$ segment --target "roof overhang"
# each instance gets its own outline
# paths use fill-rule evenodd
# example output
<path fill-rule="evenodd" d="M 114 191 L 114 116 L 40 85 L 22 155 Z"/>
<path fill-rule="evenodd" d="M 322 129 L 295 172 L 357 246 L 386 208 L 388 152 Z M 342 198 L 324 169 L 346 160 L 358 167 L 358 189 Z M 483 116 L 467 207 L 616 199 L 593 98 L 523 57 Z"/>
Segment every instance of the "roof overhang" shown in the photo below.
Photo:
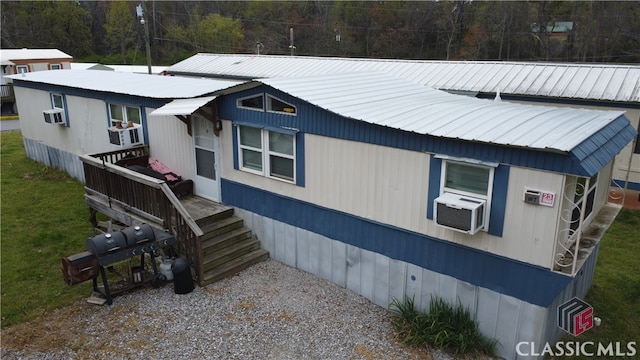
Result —
<path fill-rule="evenodd" d="M 177 116 L 181 115 L 183 116 L 190 115 L 216 98 L 216 96 L 206 96 L 208 97 L 203 97 L 184 99 L 177 99 L 151 112 L 149 116 L 161 116 L 172 115 Z"/>

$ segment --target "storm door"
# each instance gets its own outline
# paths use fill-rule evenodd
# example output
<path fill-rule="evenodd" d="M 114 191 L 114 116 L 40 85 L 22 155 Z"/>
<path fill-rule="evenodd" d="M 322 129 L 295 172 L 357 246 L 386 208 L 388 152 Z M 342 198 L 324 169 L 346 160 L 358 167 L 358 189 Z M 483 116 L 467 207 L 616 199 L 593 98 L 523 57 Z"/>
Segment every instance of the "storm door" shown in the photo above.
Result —
<path fill-rule="evenodd" d="M 220 201 L 219 166 L 219 144 L 218 139 L 214 134 L 214 124 L 215 123 L 195 113 L 192 117 L 192 131 L 194 143 L 195 160 L 196 172 L 194 194 L 218 202 Z"/>

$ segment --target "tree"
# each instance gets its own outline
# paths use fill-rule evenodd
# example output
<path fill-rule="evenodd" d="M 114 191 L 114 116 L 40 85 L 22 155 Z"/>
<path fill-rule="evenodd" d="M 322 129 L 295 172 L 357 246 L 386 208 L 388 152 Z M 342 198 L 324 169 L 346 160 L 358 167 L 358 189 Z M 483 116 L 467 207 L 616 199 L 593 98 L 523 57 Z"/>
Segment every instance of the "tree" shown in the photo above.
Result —
<path fill-rule="evenodd" d="M 136 23 L 136 13 L 132 3 L 123 1 L 111 1 L 106 19 L 105 29 L 106 31 L 106 43 L 110 51 L 117 53 L 121 56 L 122 64 L 127 64 L 127 54 L 129 50 L 133 49 L 137 42 L 135 25 Z"/>

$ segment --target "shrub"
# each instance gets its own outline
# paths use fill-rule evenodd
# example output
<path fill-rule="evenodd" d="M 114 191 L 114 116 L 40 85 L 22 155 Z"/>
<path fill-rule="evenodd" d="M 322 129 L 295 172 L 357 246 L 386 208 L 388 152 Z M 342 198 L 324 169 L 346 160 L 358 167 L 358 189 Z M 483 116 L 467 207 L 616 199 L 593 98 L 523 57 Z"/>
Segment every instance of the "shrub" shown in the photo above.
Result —
<path fill-rule="evenodd" d="M 459 354 L 481 353 L 494 356 L 498 340 L 485 337 L 480 333 L 477 322 L 472 317 L 468 308 L 464 308 L 460 302 L 455 307 L 438 297 L 431 297 L 428 314 L 416 310 L 413 298 L 405 297 L 404 301 L 393 298 L 389 308 L 396 314 L 395 325 L 401 340 L 408 345 L 417 346 L 431 345 L 437 348 Z"/>

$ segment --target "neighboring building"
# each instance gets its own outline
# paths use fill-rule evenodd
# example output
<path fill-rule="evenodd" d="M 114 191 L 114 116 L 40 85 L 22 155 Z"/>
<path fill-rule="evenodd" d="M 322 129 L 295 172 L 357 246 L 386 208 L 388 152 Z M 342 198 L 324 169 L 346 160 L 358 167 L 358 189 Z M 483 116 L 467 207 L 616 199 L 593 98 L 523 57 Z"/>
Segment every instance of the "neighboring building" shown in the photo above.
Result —
<path fill-rule="evenodd" d="M 2 100 L 2 113 L 17 113 L 17 108 L 15 105 L 15 98 L 11 84 L 6 77 L 10 75 L 30 72 L 47 70 L 70 69 L 73 57 L 57 49 L 0 49 L 0 64 L 2 69 L 0 75 L 0 83 Z"/>
<path fill-rule="evenodd" d="M 49 71 L 36 72 L 12 76 L 18 105 L 25 104 L 21 107 L 20 124 L 27 156 L 35 160 L 66 171 L 80 180 L 84 180 L 84 173 L 78 155 L 116 150 L 123 147 L 114 144 L 109 131 L 119 120 L 125 124 L 132 120 L 134 127 L 117 131 L 124 132 L 135 132 L 135 141 L 127 141 L 127 146 L 147 144 L 152 146 L 154 137 L 150 132 L 149 113 L 175 99 L 185 99 L 209 95 L 221 89 L 237 84 L 237 82 L 196 79 L 105 71 L 65 70 L 61 72 Z M 188 165 L 178 158 L 170 164 L 186 174 Z M 160 149 L 160 145 L 154 147 Z"/>
<path fill-rule="evenodd" d="M 200 53 L 169 67 L 168 72 L 175 75 L 247 80 L 265 78 L 318 75 L 374 71 L 385 73 L 436 89 L 481 98 L 493 98 L 499 95 L 503 101 L 593 109 L 623 111 L 637 130 L 640 126 L 640 65 L 525 62 L 405 60 L 347 58 L 327 58 L 295 56 L 212 54 Z M 613 171 L 614 186 L 636 190 L 640 190 L 640 150 L 631 143 L 617 156 Z M 565 29 L 572 23 L 558 23 Z"/>

